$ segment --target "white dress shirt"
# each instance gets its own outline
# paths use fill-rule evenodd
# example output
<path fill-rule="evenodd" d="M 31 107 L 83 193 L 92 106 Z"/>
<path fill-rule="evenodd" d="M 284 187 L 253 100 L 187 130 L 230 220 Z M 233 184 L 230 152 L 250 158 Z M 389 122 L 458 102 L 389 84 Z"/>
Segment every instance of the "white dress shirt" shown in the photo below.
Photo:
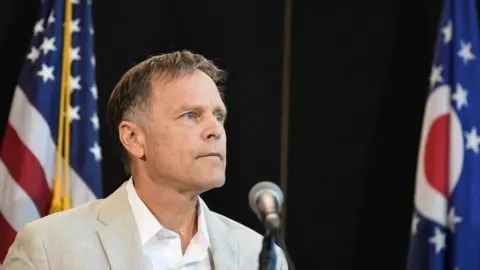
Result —
<path fill-rule="evenodd" d="M 212 269 L 210 262 L 210 242 L 202 205 L 202 201 L 199 197 L 198 220 L 198 228 L 197 232 L 190 242 L 186 250 L 185 254 L 182 254 L 180 235 L 175 232 L 162 227 L 162 226 L 139 197 L 134 187 L 132 179 L 129 179 L 126 187 L 128 199 L 134 215 L 139 232 L 140 240 L 143 247 L 143 252 L 151 264 L 149 269 L 156 270 L 208 270 Z"/>

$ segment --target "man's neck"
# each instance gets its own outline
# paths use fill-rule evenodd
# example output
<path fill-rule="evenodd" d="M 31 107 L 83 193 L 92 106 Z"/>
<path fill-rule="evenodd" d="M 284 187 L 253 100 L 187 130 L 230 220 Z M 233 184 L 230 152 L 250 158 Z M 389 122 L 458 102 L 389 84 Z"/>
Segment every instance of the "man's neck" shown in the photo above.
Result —
<path fill-rule="evenodd" d="M 164 186 L 147 179 L 142 179 L 139 181 L 134 181 L 135 190 L 140 198 L 163 227 L 169 230 L 177 232 L 180 235 L 182 243 L 182 251 L 184 252 L 188 244 L 195 234 L 197 230 L 197 208 L 198 198 L 183 194 L 169 187 Z"/>

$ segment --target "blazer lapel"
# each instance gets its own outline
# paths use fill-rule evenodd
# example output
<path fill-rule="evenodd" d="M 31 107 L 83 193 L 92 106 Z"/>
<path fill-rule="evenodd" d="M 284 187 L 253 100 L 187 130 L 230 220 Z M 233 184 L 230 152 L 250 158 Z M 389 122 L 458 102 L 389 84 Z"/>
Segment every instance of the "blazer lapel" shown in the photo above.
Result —
<path fill-rule="evenodd" d="M 238 256 L 236 247 L 237 243 L 235 239 L 232 234 L 231 230 L 213 213 L 209 210 L 205 203 L 201 199 L 201 202 L 205 211 L 205 217 L 210 238 L 211 246 L 211 251 L 214 265 L 213 270 L 238 270 Z"/>
<path fill-rule="evenodd" d="M 145 260 L 142 254 L 142 248 L 140 242 L 138 231 L 128 200 L 124 182 L 124 184 L 111 195 L 105 199 L 99 210 L 98 220 L 105 225 L 97 231 L 106 255 L 110 264 L 112 270 L 129 269 L 145 269 Z"/>

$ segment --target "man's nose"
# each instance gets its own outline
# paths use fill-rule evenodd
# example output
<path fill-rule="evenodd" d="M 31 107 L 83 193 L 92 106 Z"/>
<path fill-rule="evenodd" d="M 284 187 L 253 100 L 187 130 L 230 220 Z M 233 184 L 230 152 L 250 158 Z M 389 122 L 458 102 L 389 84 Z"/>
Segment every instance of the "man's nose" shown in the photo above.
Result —
<path fill-rule="evenodd" d="M 223 133 L 223 125 L 217 120 L 215 116 L 211 116 L 205 121 L 208 123 L 206 123 L 203 136 L 205 140 L 214 139 L 220 139 Z"/>

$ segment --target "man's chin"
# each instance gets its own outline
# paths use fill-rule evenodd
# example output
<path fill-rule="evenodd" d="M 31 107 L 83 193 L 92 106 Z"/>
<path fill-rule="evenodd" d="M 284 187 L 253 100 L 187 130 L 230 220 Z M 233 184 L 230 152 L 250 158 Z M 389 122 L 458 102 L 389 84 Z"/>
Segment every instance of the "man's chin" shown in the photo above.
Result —
<path fill-rule="evenodd" d="M 202 191 L 200 192 L 204 192 L 206 191 L 224 186 L 225 182 L 225 176 L 221 175 L 215 175 L 217 176 L 208 177 L 204 178 L 197 182 L 198 185 Z"/>

